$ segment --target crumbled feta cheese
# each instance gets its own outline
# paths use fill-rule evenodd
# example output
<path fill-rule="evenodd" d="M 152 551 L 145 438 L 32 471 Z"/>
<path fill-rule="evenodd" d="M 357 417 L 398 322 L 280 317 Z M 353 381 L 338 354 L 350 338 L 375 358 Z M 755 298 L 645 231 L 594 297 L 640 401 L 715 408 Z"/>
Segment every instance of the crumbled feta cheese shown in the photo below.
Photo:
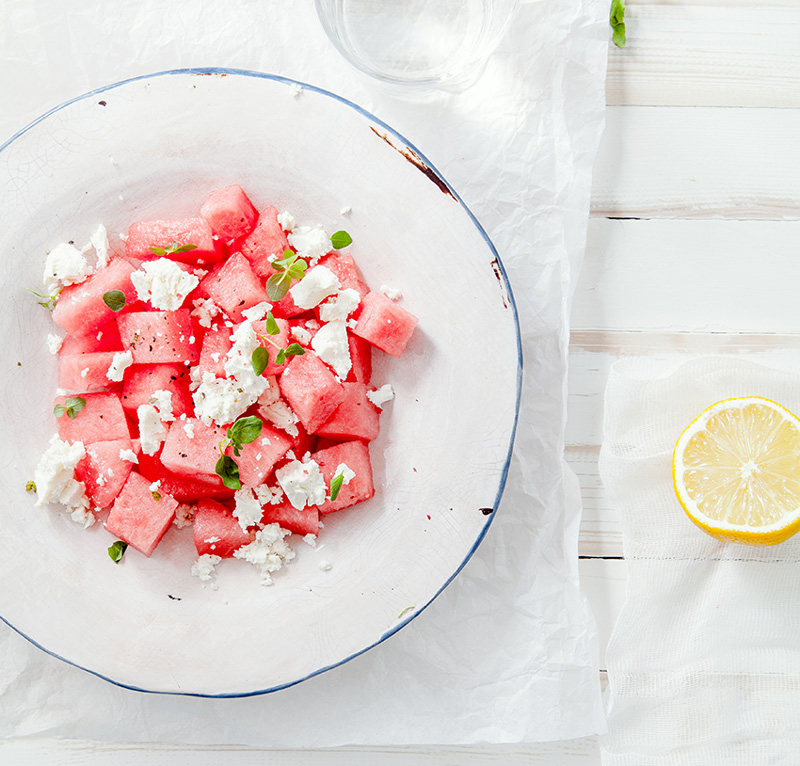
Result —
<path fill-rule="evenodd" d="M 312 548 L 316 548 L 317 544 L 317 536 L 312 533 L 308 533 L 301 539 Z"/>
<path fill-rule="evenodd" d="M 95 519 L 89 508 L 89 501 L 86 496 L 85 485 L 74 478 L 74 468 L 87 455 L 82 441 L 76 441 L 71 444 L 54 435 L 50 441 L 50 445 L 42 456 L 34 472 L 34 480 L 37 496 L 37 507 L 54 502 L 62 504 L 71 512 L 73 520 L 79 521 L 89 527 Z"/>
<path fill-rule="evenodd" d="M 272 311 L 272 304 L 266 302 L 262 302 L 240 312 L 246 319 L 251 322 L 257 321 L 266 317 L 268 312 Z"/>
<path fill-rule="evenodd" d="M 105 268 L 108 264 L 109 244 L 106 227 L 101 223 L 90 238 L 90 245 L 95 251 L 97 258 L 97 264 L 98 268 Z"/>
<path fill-rule="evenodd" d="M 248 406 L 254 403 L 269 386 L 268 380 L 261 375 L 256 375 L 252 363 L 252 353 L 261 346 L 260 341 L 250 321 L 246 320 L 238 325 L 231 335 L 233 344 L 227 355 L 224 367 L 226 375 L 233 377 L 244 394 L 248 395 L 249 401 Z"/>
<path fill-rule="evenodd" d="M 395 395 L 393 388 L 390 384 L 386 384 L 374 391 L 367 391 L 366 397 L 379 409 L 383 409 L 383 405 L 393 399 Z"/>
<path fill-rule="evenodd" d="M 326 572 L 331 570 L 333 565 L 329 562 L 324 560 L 319 563 L 319 569 Z"/>
<path fill-rule="evenodd" d="M 345 206 L 340 210 L 340 214 L 344 216 L 349 215 L 352 211 L 352 207 L 350 206 Z"/>
<path fill-rule="evenodd" d="M 263 510 L 260 503 L 254 494 L 252 488 L 244 487 L 235 492 L 235 506 L 233 510 L 233 514 L 237 519 L 241 528 L 246 531 L 248 527 L 253 526 L 259 522 L 263 515 Z"/>
<path fill-rule="evenodd" d="M 132 353 L 129 349 L 128 351 L 119 352 L 115 353 L 112 362 L 107 371 L 106 376 L 110 381 L 119 382 L 123 380 L 125 370 L 133 364 L 133 358 Z"/>
<path fill-rule="evenodd" d="M 308 330 L 312 332 L 316 332 L 321 326 L 319 322 L 315 319 L 310 319 L 305 322 L 305 326 Z"/>
<path fill-rule="evenodd" d="M 280 394 L 276 376 L 267 376 L 268 386 L 258 399 L 258 404 L 261 406 L 268 406 L 280 398 Z"/>
<path fill-rule="evenodd" d="M 302 509 L 309 505 L 319 505 L 326 501 L 326 485 L 318 464 L 313 459 L 305 463 L 294 460 L 288 464 L 277 470 L 275 474 L 278 482 L 292 506 L 298 509 Z"/>
<path fill-rule="evenodd" d="M 400 290 L 395 289 L 386 285 L 382 285 L 380 288 L 380 291 L 383 295 L 391 300 L 396 301 L 402 298 L 402 294 Z"/>
<path fill-rule="evenodd" d="M 360 305 L 360 294 L 354 289 L 348 288 L 338 292 L 335 296 L 331 297 L 320 305 L 320 317 L 324 323 L 339 319 L 344 320 Z"/>
<path fill-rule="evenodd" d="M 183 427 L 186 434 L 189 439 L 194 439 L 194 423 L 188 421 L 184 423 Z"/>
<path fill-rule="evenodd" d="M 219 352 L 213 352 L 209 354 L 211 355 L 210 356 L 215 363 L 218 363 L 222 354 Z"/>
<path fill-rule="evenodd" d="M 57 354 L 61 348 L 64 338 L 55 334 L 50 333 L 52 334 L 48 334 L 46 341 L 48 349 L 51 354 Z"/>
<path fill-rule="evenodd" d="M 289 435 L 295 437 L 300 433 L 296 425 L 299 421 L 298 416 L 294 413 L 286 402 L 281 399 L 278 399 L 270 404 L 259 406 L 259 413 L 269 422 L 276 427 L 284 431 Z"/>
<path fill-rule="evenodd" d="M 331 241 L 324 229 L 320 224 L 313 227 L 304 226 L 298 227 L 294 227 L 292 232 L 288 236 L 288 241 L 301 257 L 312 259 L 318 258 L 330 252 L 332 248 Z"/>
<path fill-rule="evenodd" d="M 161 484 L 161 480 L 158 480 L 153 482 L 149 485 L 149 489 L 151 493 L 155 493 L 158 492 Z"/>
<path fill-rule="evenodd" d="M 290 87 L 291 93 L 293 98 L 298 98 L 302 94 L 303 90 L 302 86 L 298 83 L 292 83 Z"/>
<path fill-rule="evenodd" d="M 334 478 L 339 475 L 343 476 L 342 477 L 342 485 L 347 485 L 356 475 L 354 471 L 345 463 L 340 463 L 337 467 L 334 473 Z"/>
<path fill-rule="evenodd" d="M 298 325 L 291 328 L 291 332 L 292 336 L 302 345 L 307 345 L 310 343 L 312 336 L 310 332 L 305 328 Z"/>
<path fill-rule="evenodd" d="M 215 571 L 215 567 L 223 560 L 219 556 L 211 554 L 202 554 L 193 565 L 191 569 L 191 574 L 197 577 L 202 581 L 211 581 Z"/>
<path fill-rule="evenodd" d="M 62 243 L 53 248 L 47 255 L 43 276 L 44 285 L 48 292 L 53 292 L 61 287 L 82 282 L 89 276 L 92 270 L 87 260 L 79 249 L 70 244 Z"/>
<path fill-rule="evenodd" d="M 283 497 L 283 492 L 279 486 L 276 486 L 271 488 L 266 484 L 262 484 L 254 488 L 255 495 L 261 505 L 272 504 L 274 505 L 280 503 Z"/>
<path fill-rule="evenodd" d="M 193 505 L 182 503 L 175 508 L 175 517 L 172 523 L 179 529 L 185 528 L 191 526 L 194 520 L 195 512 Z"/>
<path fill-rule="evenodd" d="M 283 539 L 291 533 L 275 523 L 267 525 L 256 533 L 255 539 L 249 544 L 239 548 L 233 553 L 234 557 L 242 559 L 256 566 L 261 571 L 261 585 L 272 585 L 271 573 L 280 569 L 284 563 L 289 561 L 295 557 L 295 553 Z"/>
<path fill-rule="evenodd" d="M 307 310 L 315 307 L 326 298 L 336 293 L 341 288 L 337 276 L 325 266 L 317 266 L 306 272 L 303 278 L 292 287 L 289 291 L 296 305 L 300 308 Z"/>
<path fill-rule="evenodd" d="M 195 317 L 201 326 L 207 328 L 211 327 L 213 319 L 220 313 L 220 309 L 214 303 L 210 298 L 206 299 L 199 298 L 193 301 L 194 308 L 191 313 L 191 316 Z"/>
<path fill-rule="evenodd" d="M 86 378 L 89 372 L 89 367 L 86 367 L 80 371 L 80 377 L 85 378 Z"/>
<path fill-rule="evenodd" d="M 100 486 L 103 486 L 105 483 L 105 479 L 102 475 L 98 475 L 96 479 L 96 483 Z"/>
<path fill-rule="evenodd" d="M 292 232 L 292 231 L 296 225 L 296 221 L 293 215 L 287 211 L 285 211 L 277 215 L 277 220 L 280 225 L 285 232 Z"/>
<path fill-rule="evenodd" d="M 331 367 L 340 379 L 345 379 L 352 366 L 352 362 L 349 347 L 345 320 L 337 319 L 324 324 L 312 339 L 311 346 L 319 358 Z"/>
<path fill-rule="evenodd" d="M 195 276 L 186 272 L 173 260 L 164 257 L 142 263 L 141 268 L 131 274 L 131 281 L 135 287 L 140 300 L 149 301 L 154 308 L 162 310 L 174 311 L 180 308 L 188 294 L 199 284 L 199 279 Z"/>
<path fill-rule="evenodd" d="M 135 453 L 132 449 L 120 449 L 119 456 L 120 460 L 125 460 L 138 465 L 138 458 Z"/>
<path fill-rule="evenodd" d="M 160 420 L 163 422 L 170 422 L 175 420 L 172 407 L 172 392 L 165 390 L 156 390 L 151 396 L 148 403 L 152 405 L 158 410 Z"/>
<path fill-rule="evenodd" d="M 202 369 L 199 365 L 195 366 L 190 366 L 189 370 L 190 380 L 189 387 L 190 391 L 196 391 L 201 384 L 202 377 L 203 373 Z"/>
<path fill-rule="evenodd" d="M 145 455 L 153 455 L 157 452 L 160 445 L 165 439 L 167 432 L 155 407 L 149 404 L 144 404 L 137 407 L 137 412 L 140 437 L 140 443 L 142 451 Z"/>

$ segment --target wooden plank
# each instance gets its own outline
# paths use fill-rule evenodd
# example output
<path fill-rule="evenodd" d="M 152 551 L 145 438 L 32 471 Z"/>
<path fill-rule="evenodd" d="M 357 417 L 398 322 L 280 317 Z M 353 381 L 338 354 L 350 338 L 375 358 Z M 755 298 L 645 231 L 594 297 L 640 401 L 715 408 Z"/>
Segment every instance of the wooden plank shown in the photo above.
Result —
<path fill-rule="evenodd" d="M 769 110 L 748 108 L 638 107 L 612 107 L 607 110 L 605 131 L 595 166 L 591 208 L 592 215 L 598 217 L 647 218 L 719 218 L 777 220 L 800 219 L 800 109 Z"/>
<path fill-rule="evenodd" d="M 623 49 L 610 45 L 607 82 L 607 103 L 611 105 L 791 107 L 800 107 L 800 8 L 796 4 L 760 5 L 756 14 L 751 6 L 737 2 L 700 4 L 687 0 L 646 3 L 631 2 L 626 4 L 627 47 Z"/>

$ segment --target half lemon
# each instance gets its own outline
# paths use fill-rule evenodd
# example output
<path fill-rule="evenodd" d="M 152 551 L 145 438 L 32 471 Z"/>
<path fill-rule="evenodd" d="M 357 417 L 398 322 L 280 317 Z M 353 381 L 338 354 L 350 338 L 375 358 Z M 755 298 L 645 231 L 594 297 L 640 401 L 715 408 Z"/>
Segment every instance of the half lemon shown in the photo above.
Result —
<path fill-rule="evenodd" d="M 782 542 L 800 529 L 800 419 L 778 403 L 759 397 L 743 397 L 723 400 L 704 410 L 684 431 L 677 442 L 673 454 L 673 481 L 677 498 L 692 521 L 709 534 L 722 540 L 755 545 L 770 545 Z"/>

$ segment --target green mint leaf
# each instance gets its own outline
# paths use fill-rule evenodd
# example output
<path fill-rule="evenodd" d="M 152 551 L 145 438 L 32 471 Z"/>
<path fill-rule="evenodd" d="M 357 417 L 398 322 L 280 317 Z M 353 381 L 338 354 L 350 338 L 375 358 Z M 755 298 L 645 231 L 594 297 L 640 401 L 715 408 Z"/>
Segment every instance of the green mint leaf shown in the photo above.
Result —
<path fill-rule="evenodd" d="M 284 349 L 280 349 L 276 357 L 275 363 L 278 365 L 284 364 L 286 357 L 286 353 Z"/>
<path fill-rule="evenodd" d="M 152 496 L 153 498 L 156 502 L 160 502 L 162 498 L 162 495 L 157 491 L 151 491 Z"/>
<path fill-rule="evenodd" d="M 232 458 L 224 454 L 217 462 L 215 467 L 215 471 L 220 477 L 223 483 L 227 488 L 237 490 L 241 489 L 242 485 L 239 476 L 239 471 L 238 466 Z"/>
<path fill-rule="evenodd" d="M 174 251 L 179 253 L 188 252 L 192 250 L 197 249 L 198 246 L 194 244 L 189 243 L 182 245 L 175 248 Z"/>
<path fill-rule="evenodd" d="M 59 288 L 54 294 L 48 295 L 40 293 L 28 287 L 28 290 L 38 297 L 45 300 L 37 301 L 37 304 L 48 309 L 49 311 L 53 311 L 55 307 L 57 298 L 63 288 Z"/>
<path fill-rule="evenodd" d="M 626 43 L 626 35 L 624 19 L 625 10 L 624 5 L 624 0 L 612 0 L 610 15 L 610 24 L 612 28 L 612 35 L 614 44 L 618 47 L 625 47 Z"/>
<path fill-rule="evenodd" d="M 276 302 L 282 299 L 287 293 L 291 285 L 292 279 L 290 275 L 285 272 L 274 274 L 269 277 L 266 283 L 266 291 L 270 300 Z"/>
<path fill-rule="evenodd" d="M 53 411 L 56 418 L 60 418 L 64 415 L 66 411 L 66 407 L 62 405 L 55 405 Z"/>
<path fill-rule="evenodd" d="M 108 549 L 108 553 L 110 557 L 115 563 L 119 563 L 123 556 L 128 546 L 127 543 L 117 539 Z"/>
<path fill-rule="evenodd" d="M 305 355 L 305 350 L 300 344 L 296 343 L 291 343 L 285 350 L 285 356 L 296 355 Z"/>
<path fill-rule="evenodd" d="M 342 486 L 344 477 L 342 473 L 337 473 L 333 478 L 331 482 L 330 489 L 330 500 L 331 502 L 335 501 L 337 497 Z"/>
<path fill-rule="evenodd" d="M 119 290 L 112 290 L 103 294 L 103 302 L 114 312 L 119 312 L 126 306 L 126 298 L 124 293 Z"/>
<path fill-rule="evenodd" d="M 260 435 L 263 425 L 263 421 L 259 418 L 255 416 L 240 418 L 233 424 L 229 430 L 229 436 L 232 441 L 239 446 L 253 442 Z"/>
<path fill-rule="evenodd" d="M 308 266 L 307 262 L 303 259 L 297 259 L 292 265 L 288 267 L 287 272 L 293 279 L 301 279 L 305 276 L 305 272 Z"/>
<path fill-rule="evenodd" d="M 26 492 L 32 492 L 30 491 L 36 492 L 37 490 L 36 485 L 34 481 L 28 481 L 26 484 L 25 488 Z"/>
<path fill-rule="evenodd" d="M 260 346 L 254 350 L 251 356 L 251 363 L 255 376 L 261 376 L 269 364 L 269 352 L 262 346 Z"/>
<path fill-rule="evenodd" d="M 349 233 L 343 230 L 341 230 L 334 233 L 330 238 L 333 248 L 338 250 L 348 246 L 352 243 L 352 238 Z"/>
<path fill-rule="evenodd" d="M 160 257 L 161 257 L 165 256 L 167 252 L 164 248 L 151 246 L 150 248 L 149 248 L 151 252 Z"/>
<path fill-rule="evenodd" d="M 274 317 L 271 312 L 268 311 L 266 319 L 266 332 L 270 335 L 276 335 L 280 334 L 280 329 Z"/>

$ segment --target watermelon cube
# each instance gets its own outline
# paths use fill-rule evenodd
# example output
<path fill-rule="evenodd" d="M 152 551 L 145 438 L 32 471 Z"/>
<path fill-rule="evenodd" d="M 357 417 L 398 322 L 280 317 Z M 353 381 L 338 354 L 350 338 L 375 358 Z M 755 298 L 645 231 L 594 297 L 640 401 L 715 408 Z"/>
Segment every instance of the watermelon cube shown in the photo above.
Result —
<path fill-rule="evenodd" d="M 345 398 L 345 391 L 342 384 L 322 361 L 313 352 L 307 352 L 303 355 L 293 356 L 279 379 L 279 386 L 282 394 L 296 414 L 307 431 L 313 434 L 333 413 Z"/>
<path fill-rule="evenodd" d="M 175 499 L 159 490 L 160 500 L 156 499 L 150 488 L 150 482 L 135 471 L 131 471 L 125 484 L 117 497 L 105 523 L 106 529 L 114 535 L 149 557 L 173 521 L 178 503 Z"/>
<path fill-rule="evenodd" d="M 121 338 L 125 348 L 131 348 L 134 364 L 182 362 L 195 363 L 199 357 L 198 346 L 195 337 L 189 309 L 180 309 L 176 311 L 138 311 L 120 315 L 117 320 Z"/>
<path fill-rule="evenodd" d="M 86 445 L 96 442 L 121 439 L 130 440 L 130 429 L 118 395 L 113 393 L 88 393 L 81 396 L 85 401 L 85 407 L 77 412 L 74 420 L 65 414 L 57 419 L 58 434 L 62 440 L 70 442 L 81 441 Z M 55 404 L 64 405 L 68 397 L 60 396 L 55 399 Z"/>
<path fill-rule="evenodd" d="M 372 374 L 372 345 L 367 341 L 360 337 L 348 332 L 348 344 L 352 366 L 347 376 L 346 381 L 350 382 L 355 381 L 366 384 L 369 384 Z"/>
<path fill-rule="evenodd" d="M 261 520 L 262 524 L 277 523 L 281 527 L 295 534 L 302 535 L 312 534 L 317 535 L 319 531 L 319 514 L 317 506 L 307 506 L 302 509 L 297 509 L 286 500 L 276 505 L 268 504 L 264 506 L 264 513 Z"/>
<path fill-rule="evenodd" d="M 197 503 L 193 528 L 194 536 L 194 542 L 198 555 L 210 554 L 225 558 L 232 557 L 235 550 L 252 542 L 249 533 L 242 530 L 238 521 L 226 507 L 216 501 L 205 499 Z"/>
<path fill-rule="evenodd" d="M 213 232 L 224 243 L 247 235 L 253 230 L 258 217 L 258 213 L 242 189 L 239 185 L 233 185 L 212 191 L 200 210 L 200 214 L 209 224 Z"/>
<path fill-rule="evenodd" d="M 311 457 L 319 466 L 326 484 L 329 487 L 339 465 L 344 463 L 356 474 L 347 485 L 343 483 L 335 501 L 328 500 L 318 507 L 321 514 L 328 513 L 346 508 L 368 499 L 374 495 L 374 488 L 371 464 L 367 445 L 359 439 L 341 443 L 316 452 Z"/>
<path fill-rule="evenodd" d="M 352 256 L 347 253 L 332 253 L 325 256 L 319 261 L 319 265 L 325 266 L 336 275 L 339 280 L 342 290 L 350 288 L 356 290 L 359 294 L 362 300 L 370 291 L 368 285 L 362 281 L 360 273 Z"/>
<path fill-rule="evenodd" d="M 259 213 L 258 220 L 255 228 L 243 242 L 241 248 L 241 252 L 251 264 L 254 271 L 259 277 L 266 279 L 274 272 L 270 263 L 270 256 L 276 255 L 281 256 L 285 250 L 289 248 L 287 236 L 277 219 L 277 211 L 274 206 L 269 206 Z"/>
<path fill-rule="evenodd" d="M 229 489 L 223 485 L 216 475 L 212 481 L 202 481 L 197 477 L 182 476 L 165 469 L 158 456 L 147 456 L 140 453 L 138 467 L 139 473 L 152 482 L 160 481 L 159 491 L 163 494 L 167 494 L 182 502 L 193 502 L 206 498 L 222 500 L 228 500 L 234 498 L 234 490 Z"/>
<path fill-rule="evenodd" d="M 270 474 L 274 466 L 286 453 L 292 446 L 292 441 L 287 435 L 264 422 L 260 436 L 253 442 L 243 445 L 238 457 L 234 457 L 234 452 L 231 446 L 226 449 L 226 454 L 234 458 L 238 465 L 241 483 L 246 486 L 255 487 L 263 483 Z"/>
<path fill-rule="evenodd" d="M 121 396 L 122 406 L 131 417 L 136 417 L 136 409 L 143 404 L 148 404 L 154 393 L 160 390 L 172 392 L 171 402 L 173 415 L 177 418 L 184 414 L 193 415 L 194 407 L 189 388 L 189 372 L 185 364 L 166 363 L 162 364 L 134 365 L 129 369 L 123 385 Z"/>
<path fill-rule="evenodd" d="M 362 301 L 362 309 L 353 332 L 375 346 L 395 357 L 399 357 L 403 352 L 418 322 L 416 317 L 379 292 L 371 291 Z"/>
<path fill-rule="evenodd" d="M 59 351 L 60 356 L 108 351 L 122 351 L 123 347 L 116 322 L 112 320 L 101 326 L 98 330 L 85 334 L 74 335 L 70 334 L 65 337 Z"/>
<path fill-rule="evenodd" d="M 246 258 L 237 252 L 203 279 L 198 289 L 204 290 L 217 306 L 223 309 L 227 315 L 236 321 L 241 321 L 243 310 L 268 300 L 263 281 L 257 277 Z"/>
<path fill-rule="evenodd" d="M 198 366 L 203 373 L 208 372 L 217 377 L 225 377 L 224 365 L 226 357 L 232 346 L 231 335 L 233 330 L 222 323 L 215 323 L 204 335 L 201 347 Z"/>
<path fill-rule="evenodd" d="M 287 292 L 287 294 L 277 302 L 273 306 L 272 312 L 275 317 L 286 317 L 284 318 L 295 317 L 304 314 L 311 316 L 306 310 L 300 307 L 295 303 L 291 293 Z M 298 280 L 292 280 L 292 286 L 296 284 Z M 271 273 L 278 273 L 273 270 Z"/>
<path fill-rule="evenodd" d="M 341 440 L 345 440 L 354 438 L 369 441 L 374 439 L 378 436 L 380 428 L 379 421 L 380 411 L 366 398 L 367 388 L 366 384 L 357 382 L 343 382 L 346 397 L 328 420 L 318 428 L 316 432 L 319 436 Z"/>
<path fill-rule="evenodd" d="M 52 316 L 55 323 L 69 333 L 75 335 L 88 334 L 96 330 L 117 316 L 104 302 L 103 297 L 107 292 L 118 290 L 124 293 L 126 304 L 122 311 L 126 311 L 129 307 L 138 302 L 138 294 L 129 277 L 136 268 L 123 258 L 117 258 L 110 262 L 105 268 L 101 268 L 83 282 L 65 287 L 59 294 Z"/>
<path fill-rule="evenodd" d="M 165 468 L 181 476 L 197 479 L 213 484 L 222 483 L 215 469 L 220 456 L 219 445 L 226 437 L 226 429 L 215 426 L 209 428 L 200 419 L 189 418 L 184 422 L 177 422 L 170 428 L 161 453 L 161 461 Z"/>
<path fill-rule="evenodd" d="M 131 439 L 119 439 L 115 440 L 95 442 L 86 446 L 86 455 L 75 467 L 75 478 L 85 483 L 87 495 L 95 508 L 106 508 L 112 504 L 128 478 L 133 464 L 129 461 L 120 458 L 120 451 L 131 449 Z"/>
<path fill-rule="evenodd" d="M 59 387 L 69 391 L 91 391 L 106 390 L 117 385 L 107 377 L 107 373 L 114 359 L 115 354 L 120 352 L 110 351 L 59 356 Z"/>
<path fill-rule="evenodd" d="M 181 262 L 202 264 L 216 262 L 222 257 L 222 249 L 214 238 L 211 227 L 205 219 L 200 217 L 178 219 L 141 221 L 131 224 L 126 242 L 126 257 L 142 260 L 150 260 L 163 256 L 150 250 L 154 247 L 167 251 L 174 245 L 181 246 L 191 244 L 196 245 L 194 249 L 185 252 L 167 252 L 165 257 Z"/>

